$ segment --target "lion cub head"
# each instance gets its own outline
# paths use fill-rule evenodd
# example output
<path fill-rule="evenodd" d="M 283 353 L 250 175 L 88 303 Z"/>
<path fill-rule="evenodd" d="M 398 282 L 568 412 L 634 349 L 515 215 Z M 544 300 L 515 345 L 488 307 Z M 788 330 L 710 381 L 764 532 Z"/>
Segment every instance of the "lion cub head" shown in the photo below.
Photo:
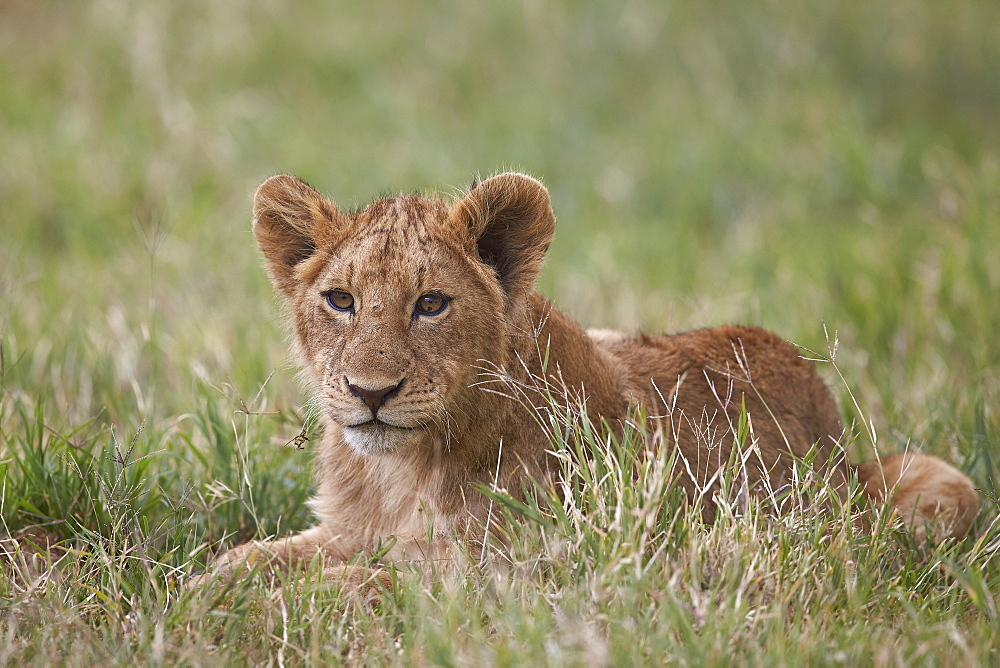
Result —
<path fill-rule="evenodd" d="M 509 349 L 508 335 L 520 328 L 555 225 L 547 191 L 536 179 L 508 172 L 481 182 L 456 203 L 418 196 L 401 196 L 378 200 L 356 213 L 346 213 L 302 180 L 288 175 L 275 176 L 262 183 L 255 196 L 253 230 L 272 282 L 287 304 L 301 359 L 316 381 L 325 418 L 342 429 L 344 441 L 361 455 L 396 451 L 434 439 L 440 442 L 460 436 L 477 417 L 477 376 L 484 368 L 505 366 Z"/>

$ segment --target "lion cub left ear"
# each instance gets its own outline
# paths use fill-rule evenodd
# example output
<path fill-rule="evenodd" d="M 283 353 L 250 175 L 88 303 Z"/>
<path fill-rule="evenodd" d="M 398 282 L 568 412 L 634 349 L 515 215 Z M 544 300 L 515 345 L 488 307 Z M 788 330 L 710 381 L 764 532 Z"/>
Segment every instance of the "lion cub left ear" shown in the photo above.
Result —
<path fill-rule="evenodd" d="M 555 218 L 552 211 L 548 192 L 539 181 L 520 173 L 504 173 L 485 180 L 472 188 L 455 206 L 453 211 L 460 225 L 467 227 L 479 258 L 494 269 L 510 305 L 521 304 L 532 292 L 541 269 L 544 257 L 555 231 Z"/>
<path fill-rule="evenodd" d="M 253 204 L 253 233 L 264 255 L 266 268 L 275 287 L 287 296 L 293 295 L 298 281 L 295 270 L 298 265 L 312 256 L 339 231 L 347 227 L 347 219 L 337 208 L 335 204 L 297 176 L 282 174 L 267 179 L 257 190 Z"/>

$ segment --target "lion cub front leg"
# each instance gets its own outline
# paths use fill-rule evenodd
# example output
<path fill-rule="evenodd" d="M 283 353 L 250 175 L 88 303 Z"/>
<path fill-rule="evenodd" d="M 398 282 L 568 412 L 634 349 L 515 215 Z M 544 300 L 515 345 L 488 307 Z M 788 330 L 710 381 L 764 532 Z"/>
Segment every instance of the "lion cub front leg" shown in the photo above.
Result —
<path fill-rule="evenodd" d="M 211 564 L 207 573 L 194 580 L 196 585 L 208 579 L 239 579 L 254 573 L 262 573 L 270 577 L 309 563 L 318 555 L 322 555 L 325 568 L 345 563 L 356 552 L 362 548 L 360 542 L 356 545 L 340 536 L 332 535 L 330 531 L 322 526 L 318 526 L 285 538 L 268 541 L 252 541 L 238 546 L 223 553 Z"/>

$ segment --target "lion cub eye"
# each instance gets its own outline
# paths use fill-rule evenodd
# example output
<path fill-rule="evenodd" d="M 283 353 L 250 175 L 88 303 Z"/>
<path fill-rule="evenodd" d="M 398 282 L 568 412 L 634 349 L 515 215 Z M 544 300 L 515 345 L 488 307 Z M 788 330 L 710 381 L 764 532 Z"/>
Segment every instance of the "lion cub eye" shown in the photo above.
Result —
<path fill-rule="evenodd" d="M 351 294 L 341 291 L 334 290 L 324 293 L 328 305 L 334 310 L 344 312 L 354 312 L 354 299 Z"/>
<path fill-rule="evenodd" d="M 416 303 L 415 314 L 425 316 L 434 316 L 443 312 L 448 305 L 449 299 L 442 295 L 435 293 L 430 293 L 420 296 Z"/>

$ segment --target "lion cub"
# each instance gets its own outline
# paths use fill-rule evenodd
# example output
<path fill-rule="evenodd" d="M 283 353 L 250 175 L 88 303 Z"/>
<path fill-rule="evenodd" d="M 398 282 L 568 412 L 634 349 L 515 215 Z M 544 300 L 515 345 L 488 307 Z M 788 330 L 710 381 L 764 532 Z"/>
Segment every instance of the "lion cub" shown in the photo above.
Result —
<path fill-rule="evenodd" d="M 253 230 L 273 284 L 284 299 L 300 360 L 319 389 L 324 435 L 316 457 L 318 492 L 311 505 L 319 521 L 316 527 L 284 539 L 246 544 L 221 555 L 222 570 L 265 558 L 278 565 L 323 554 L 327 564 L 341 563 L 393 536 L 390 558 L 425 558 L 476 532 L 480 537 L 490 502 L 478 490 L 493 483 L 517 495 L 528 476 L 539 479 L 558 473 L 550 439 L 531 407 L 551 405 L 553 395 L 585 406 L 590 418 L 620 425 L 632 406 L 642 406 L 663 446 L 677 449 L 676 482 L 691 495 L 715 491 L 719 470 L 729 465 L 742 405 L 753 422 L 757 450 L 743 459 L 743 482 L 751 491 L 778 490 L 792 482 L 793 463 L 810 455 L 816 469 L 844 494 L 849 470 L 838 443 L 843 431 L 833 397 L 807 360 L 778 336 L 755 327 L 727 326 L 676 335 L 628 337 L 611 331 L 588 333 L 535 291 L 535 283 L 556 226 L 546 188 L 528 176 L 506 172 L 475 185 L 456 203 L 432 197 L 398 196 L 379 200 L 350 215 L 298 178 L 282 174 L 266 180 L 255 194 Z M 934 526 L 938 540 L 965 536 L 977 510 L 977 497 L 969 479 L 937 458 L 910 454 L 868 463 L 857 469 L 865 493 L 879 502 L 895 487 L 894 506 L 912 529 Z"/>

